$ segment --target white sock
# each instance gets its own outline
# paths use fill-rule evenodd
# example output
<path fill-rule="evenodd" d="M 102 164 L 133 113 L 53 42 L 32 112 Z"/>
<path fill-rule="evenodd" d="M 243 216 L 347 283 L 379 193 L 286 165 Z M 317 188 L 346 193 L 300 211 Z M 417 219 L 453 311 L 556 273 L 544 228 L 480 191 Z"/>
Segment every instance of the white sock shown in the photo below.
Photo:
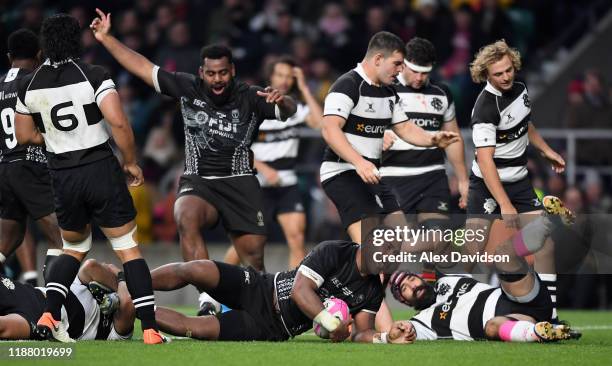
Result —
<path fill-rule="evenodd" d="M 38 275 L 37 271 L 25 271 L 27 272 L 23 272 L 22 277 L 24 281 L 26 281 L 39 278 L 38 277 Z"/>
<path fill-rule="evenodd" d="M 535 331 L 535 324 L 527 321 L 517 321 L 509 320 L 502 324 L 499 330 L 499 336 L 501 340 L 508 342 L 535 342 L 539 341 L 539 337 L 537 335 Z"/>
<path fill-rule="evenodd" d="M 2 264 L 6 261 L 6 257 L 1 253 L 0 254 L 0 264 Z"/>
<path fill-rule="evenodd" d="M 200 308 L 201 307 L 203 303 L 208 302 L 212 303 L 214 305 L 216 312 L 220 312 L 221 310 L 221 304 L 210 296 L 210 295 L 205 292 L 201 292 L 198 299 L 199 303 Z"/>
<path fill-rule="evenodd" d="M 59 256 L 64 253 L 62 249 L 48 249 L 46 253 L 46 256 Z"/>

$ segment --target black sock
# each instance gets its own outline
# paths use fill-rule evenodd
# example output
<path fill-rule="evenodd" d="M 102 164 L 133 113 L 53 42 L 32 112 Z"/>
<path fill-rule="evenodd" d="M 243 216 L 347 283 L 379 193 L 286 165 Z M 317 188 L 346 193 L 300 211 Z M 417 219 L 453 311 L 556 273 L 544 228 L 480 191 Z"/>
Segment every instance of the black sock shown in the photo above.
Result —
<path fill-rule="evenodd" d="M 52 250 L 48 250 L 46 255 L 42 273 L 45 284 L 48 282 L 48 274 L 50 270 L 50 266 L 58 259 L 59 255 L 62 255 L 61 250 L 57 250 L 60 252 L 57 254 L 49 254 Z"/>
<path fill-rule="evenodd" d="M 75 258 L 67 254 L 63 254 L 57 257 L 52 270 L 48 271 L 48 279 L 46 296 L 47 300 L 45 310 L 45 312 L 50 312 L 55 320 L 61 320 L 61 307 L 64 302 L 71 285 L 78 273 L 80 262 Z"/>
<path fill-rule="evenodd" d="M 141 320 L 141 324 L 143 330 L 152 328 L 158 330 L 155 318 L 154 306 L 155 304 L 151 277 L 149 269 L 144 259 L 140 258 L 126 262 L 123 266 L 126 280 L 126 284 L 130 293 L 136 312 L 137 317 Z"/>

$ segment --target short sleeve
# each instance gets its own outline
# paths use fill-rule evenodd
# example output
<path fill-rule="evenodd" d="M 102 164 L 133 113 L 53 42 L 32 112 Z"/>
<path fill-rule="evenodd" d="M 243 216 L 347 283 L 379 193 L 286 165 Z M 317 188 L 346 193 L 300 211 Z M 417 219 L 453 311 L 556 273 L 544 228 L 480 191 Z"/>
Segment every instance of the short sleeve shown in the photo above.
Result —
<path fill-rule="evenodd" d="M 381 285 L 379 280 L 373 287 L 371 295 L 366 303 L 361 310 L 368 313 L 374 314 L 378 313 L 383 300 L 384 294 L 384 290 Z"/>
<path fill-rule="evenodd" d="M 27 76 L 17 80 L 17 95 L 15 108 L 15 112 L 22 114 L 28 114 L 28 115 L 32 113 L 29 108 L 26 104 L 26 94 L 28 86 L 31 80 L 31 75 Z"/>
<path fill-rule="evenodd" d="M 256 113 L 262 120 L 266 119 L 270 119 L 281 120 L 280 111 L 278 107 L 275 103 L 267 103 L 265 98 L 258 95 L 257 94 L 258 91 L 264 91 L 263 87 L 255 86 L 250 86 L 248 92 L 251 99 L 255 108 Z"/>
<path fill-rule="evenodd" d="M 496 103 L 495 97 L 491 95 L 481 94 L 478 98 L 473 109 L 471 122 L 473 143 L 477 147 L 496 146 L 496 131 L 500 118 Z"/>
<path fill-rule="evenodd" d="M 405 111 L 402 107 L 402 104 L 399 96 L 396 95 L 395 102 L 393 103 L 392 120 L 392 124 L 395 124 L 408 121 L 408 119 L 407 115 Z"/>
<path fill-rule="evenodd" d="M 350 74 L 345 74 L 336 81 L 331 87 L 325 99 L 323 114 L 324 116 L 331 115 L 336 115 L 341 117 L 347 119 L 351 111 L 356 104 L 359 98 L 359 87 L 354 79 L 350 77 Z"/>
<path fill-rule="evenodd" d="M 445 112 L 444 113 L 444 122 L 449 122 L 455 119 L 456 117 L 456 112 L 455 108 L 454 99 L 450 90 L 446 85 L 442 84 L 440 87 L 444 92 L 447 100 L 447 104 L 448 106 Z"/>
<path fill-rule="evenodd" d="M 157 92 L 177 99 L 189 93 L 189 92 L 195 85 L 197 83 L 196 76 L 191 74 L 180 72 L 169 72 L 160 68 L 159 66 L 155 65 L 152 70 L 152 79 L 154 88 Z"/>
<path fill-rule="evenodd" d="M 94 97 L 96 103 L 99 107 L 104 97 L 116 89 L 115 84 L 112 79 L 109 72 L 104 68 L 100 66 L 94 65 L 88 65 L 89 67 L 83 68 L 87 78 L 92 86 L 94 90 Z"/>
<path fill-rule="evenodd" d="M 329 242 L 325 242 L 320 244 L 311 251 L 302 262 L 298 270 L 298 272 L 312 280 L 319 287 L 325 282 L 325 278 L 336 269 L 338 262 L 338 251 L 333 249 L 338 248 Z"/>

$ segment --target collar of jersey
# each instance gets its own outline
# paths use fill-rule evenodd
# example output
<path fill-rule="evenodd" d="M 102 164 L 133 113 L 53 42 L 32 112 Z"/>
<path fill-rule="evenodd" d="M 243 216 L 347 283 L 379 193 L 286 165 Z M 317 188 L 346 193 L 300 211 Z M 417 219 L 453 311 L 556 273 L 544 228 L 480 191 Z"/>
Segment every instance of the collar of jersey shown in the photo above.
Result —
<path fill-rule="evenodd" d="M 358 63 L 356 67 L 354 69 L 369 85 L 373 85 L 376 86 L 366 74 L 361 63 Z"/>
<path fill-rule="evenodd" d="M 43 64 L 44 65 L 48 65 L 56 67 L 63 64 L 69 63 L 74 61 L 74 59 L 70 58 L 60 61 L 51 63 L 50 59 L 47 58 Z"/>
<path fill-rule="evenodd" d="M 485 91 L 486 90 L 493 94 L 497 96 L 502 96 L 502 92 L 498 90 L 488 81 L 485 87 Z"/>
<path fill-rule="evenodd" d="M 416 90 L 417 90 L 408 85 L 402 73 L 400 72 L 397 77 L 398 82 L 403 86 L 408 87 L 411 89 Z M 429 85 L 430 81 L 429 78 L 418 91 Z"/>

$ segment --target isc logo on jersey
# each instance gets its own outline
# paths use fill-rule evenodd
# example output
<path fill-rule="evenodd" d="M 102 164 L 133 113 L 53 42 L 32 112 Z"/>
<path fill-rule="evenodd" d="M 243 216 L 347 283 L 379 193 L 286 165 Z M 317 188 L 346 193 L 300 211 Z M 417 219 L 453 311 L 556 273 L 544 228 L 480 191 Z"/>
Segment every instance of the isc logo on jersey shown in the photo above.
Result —
<path fill-rule="evenodd" d="M 367 125 L 363 123 L 358 123 L 356 126 L 356 130 L 359 132 L 364 132 L 370 134 L 383 135 L 386 128 L 386 126 L 368 125 Z"/>

